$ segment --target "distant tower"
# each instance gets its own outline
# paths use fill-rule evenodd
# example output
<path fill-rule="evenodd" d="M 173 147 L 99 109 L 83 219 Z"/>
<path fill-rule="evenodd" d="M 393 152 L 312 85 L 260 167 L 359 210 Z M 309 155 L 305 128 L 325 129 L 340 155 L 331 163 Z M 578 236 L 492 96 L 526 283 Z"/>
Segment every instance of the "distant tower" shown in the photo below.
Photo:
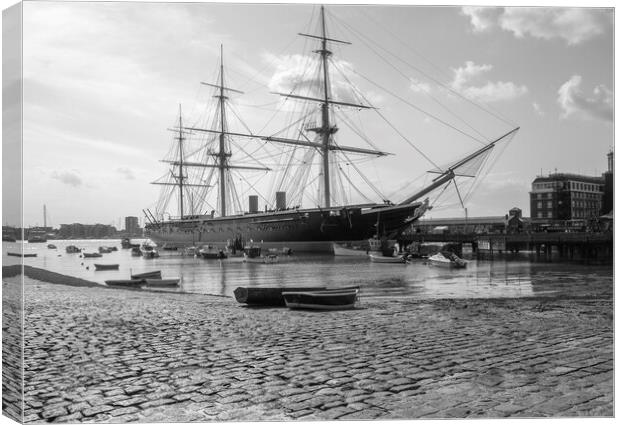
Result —
<path fill-rule="evenodd" d="M 608 164 L 608 169 L 607 171 L 611 173 L 613 172 L 613 168 L 614 156 L 613 150 L 612 150 L 607 154 Z"/>

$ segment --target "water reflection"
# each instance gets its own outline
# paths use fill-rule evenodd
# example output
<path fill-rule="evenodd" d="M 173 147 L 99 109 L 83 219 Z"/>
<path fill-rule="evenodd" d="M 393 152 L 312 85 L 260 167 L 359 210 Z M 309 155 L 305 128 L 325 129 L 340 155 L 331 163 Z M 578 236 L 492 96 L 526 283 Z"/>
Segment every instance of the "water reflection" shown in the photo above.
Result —
<path fill-rule="evenodd" d="M 239 259 L 213 260 L 183 256 L 179 251 L 162 251 L 160 258 L 146 259 L 131 256 L 129 250 L 120 249 L 120 241 L 104 240 L 52 241 L 59 249 L 49 250 L 45 244 L 25 244 L 24 252 L 37 252 L 37 257 L 23 259 L 26 264 L 101 283 L 108 279 L 126 279 L 133 273 L 161 270 L 164 278 L 182 278 L 179 291 L 231 296 L 237 286 L 360 286 L 365 297 L 461 298 L 472 297 L 519 297 L 554 293 L 593 294 L 610 294 L 613 287 L 613 268 L 609 266 L 591 266 L 563 263 L 534 263 L 523 257 L 511 260 L 479 261 L 471 260 L 466 269 L 448 269 L 428 264 L 423 260 L 414 260 L 410 265 L 370 263 L 366 258 L 335 257 L 330 255 L 298 255 L 282 258 L 279 264 L 242 263 Z M 100 246 L 116 245 L 119 249 L 100 258 L 86 259 L 77 254 L 65 254 L 66 245 L 76 245 L 92 253 Z M 20 258 L 6 256 L 6 251 L 17 252 L 20 244 L 3 242 L 3 264 L 19 263 Z M 94 263 L 119 264 L 119 270 L 94 271 Z"/>

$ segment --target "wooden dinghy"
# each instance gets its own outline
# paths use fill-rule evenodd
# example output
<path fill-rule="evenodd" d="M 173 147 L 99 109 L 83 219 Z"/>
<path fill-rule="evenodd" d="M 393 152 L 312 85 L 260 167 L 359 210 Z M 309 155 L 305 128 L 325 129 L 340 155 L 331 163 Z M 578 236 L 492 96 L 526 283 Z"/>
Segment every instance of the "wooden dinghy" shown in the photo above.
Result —
<path fill-rule="evenodd" d="M 119 264 L 94 264 L 95 269 L 96 271 L 103 270 L 118 270 L 119 268 Z"/>
<path fill-rule="evenodd" d="M 407 257 L 403 255 L 400 255 L 391 257 L 383 256 L 379 255 L 369 254 L 370 259 L 372 262 L 379 263 L 395 263 L 406 264 L 407 262 Z"/>
<path fill-rule="evenodd" d="M 142 279 L 119 279 L 115 280 L 107 280 L 105 281 L 106 285 L 110 286 L 131 287 L 139 287 L 145 284 L 145 281 Z"/>
<path fill-rule="evenodd" d="M 35 253 L 23 253 L 7 252 L 7 255 L 10 256 L 21 257 L 25 258 L 32 257 L 37 257 L 37 254 Z"/>
<path fill-rule="evenodd" d="M 175 287 L 179 286 L 180 278 L 159 279 L 147 278 L 148 279 L 144 279 L 146 283 L 146 286 L 151 287 Z"/>
<path fill-rule="evenodd" d="M 257 306 L 285 306 L 285 301 L 282 295 L 282 291 L 312 291 L 324 289 L 326 287 L 243 287 L 239 287 L 234 290 L 235 299 L 240 303 Z"/>
<path fill-rule="evenodd" d="M 153 271 L 140 273 L 136 274 L 131 274 L 131 279 L 162 279 L 161 270 L 156 270 L 158 271 Z"/>
<path fill-rule="evenodd" d="M 334 288 L 315 291 L 285 291 L 282 293 L 287 307 L 293 309 L 331 310 L 336 310 L 353 309 L 357 300 L 359 288 Z"/>

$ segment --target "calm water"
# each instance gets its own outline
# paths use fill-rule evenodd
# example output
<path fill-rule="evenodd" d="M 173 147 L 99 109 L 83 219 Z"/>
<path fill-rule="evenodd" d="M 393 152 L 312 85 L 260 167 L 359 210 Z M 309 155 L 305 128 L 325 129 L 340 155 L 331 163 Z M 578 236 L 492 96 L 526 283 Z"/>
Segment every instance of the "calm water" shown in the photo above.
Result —
<path fill-rule="evenodd" d="M 352 258 L 323 255 L 300 254 L 282 258 L 279 264 L 250 264 L 232 260 L 205 260 L 201 258 L 185 257 L 176 251 L 160 251 L 161 257 L 156 259 L 146 259 L 131 256 L 130 250 L 120 249 L 120 240 L 50 240 L 46 243 L 25 244 L 24 253 L 38 253 L 36 258 L 23 258 L 26 264 L 104 284 L 105 279 L 128 279 L 130 274 L 160 269 L 164 278 L 183 277 L 179 291 L 197 293 L 232 296 L 234 289 L 239 286 L 310 286 L 317 285 L 338 286 L 361 285 L 363 297 L 463 298 L 476 297 L 519 297 L 560 293 L 610 294 L 613 288 L 613 266 L 592 266 L 564 263 L 532 263 L 527 258 L 489 261 L 470 260 L 467 269 L 449 269 L 428 264 L 423 260 L 415 260 L 409 265 L 371 263 L 367 258 Z M 118 246 L 118 251 L 107 254 L 100 258 L 81 258 L 79 254 L 66 254 L 66 245 L 75 245 L 89 252 L 96 252 L 99 246 Z M 3 242 L 3 265 L 19 263 L 20 258 L 6 256 L 7 252 L 18 252 L 21 243 Z M 106 264 L 119 264 L 119 270 L 95 271 L 93 263 Z M 47 249 L 49 243 L 56 245 L 58 249 Z"/>

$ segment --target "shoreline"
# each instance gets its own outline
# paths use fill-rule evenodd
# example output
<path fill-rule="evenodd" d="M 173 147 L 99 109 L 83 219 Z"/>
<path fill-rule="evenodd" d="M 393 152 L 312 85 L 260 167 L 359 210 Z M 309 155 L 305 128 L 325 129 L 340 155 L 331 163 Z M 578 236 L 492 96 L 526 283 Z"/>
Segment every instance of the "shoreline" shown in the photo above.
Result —
<path fill-rule="evenodd" d="M 565 297 L 495 298 L 362 300 L 361 308 L 343 311 L 319 312 L 273 308 L 249 308 L 228 297 L 186 293 L 136 290 L 116 291 L 104 286 L 63 285 L 58 274 L 28 269 L 24 281 L 24 422 L 158 422 L 371 419 L 546 417 L 609 417 L 613 415 L 613 297 Z M 3 279 L 3 289 L 11 291 L 16 276 Z M 32 273 L 55 282 L 33 280 Z M 11 304 L 3 298 L 3 307 Z"/>
<path fill-rule="evenodd" d="M 112 287 L 80 278 L 55 272 L 45 269 L 27 265 L 23 265 L 23 274 L 32 279 L 47 283 L 77 287 L 89 287 L 104 288 L 110 290 L 123 290 L 197 296 L 233 299 L 235 297 L 219 294 L 209 294 L 175 291 L 170 291 L 163 289 L 154 290 L 147 288 L 117 287 Z M 559 293 L 551 294 L 547 293 L 546 295 L 511 297 L 453 297 L 422 298 L 420 299 L 412 297 L 407 301 L 425 303 L 430 303 L 442 301 L 473 300 L 502 303 L 508 300 L 537 301 L 570 300 L 596 300 L 613 299 L 613 293 L 607 294 L 581 294 Z M 2 278 L 8 278 L 17 276 L 22 274 L 22 264 L 2 266 Z M 372 299 L 377 301 L 381 299 L 391 300 L 398 297 L 381 296 Z M 364 299 L 363 290 L 360 296 Z M 249 309 L 254 307 L 247 306 Z"/>

